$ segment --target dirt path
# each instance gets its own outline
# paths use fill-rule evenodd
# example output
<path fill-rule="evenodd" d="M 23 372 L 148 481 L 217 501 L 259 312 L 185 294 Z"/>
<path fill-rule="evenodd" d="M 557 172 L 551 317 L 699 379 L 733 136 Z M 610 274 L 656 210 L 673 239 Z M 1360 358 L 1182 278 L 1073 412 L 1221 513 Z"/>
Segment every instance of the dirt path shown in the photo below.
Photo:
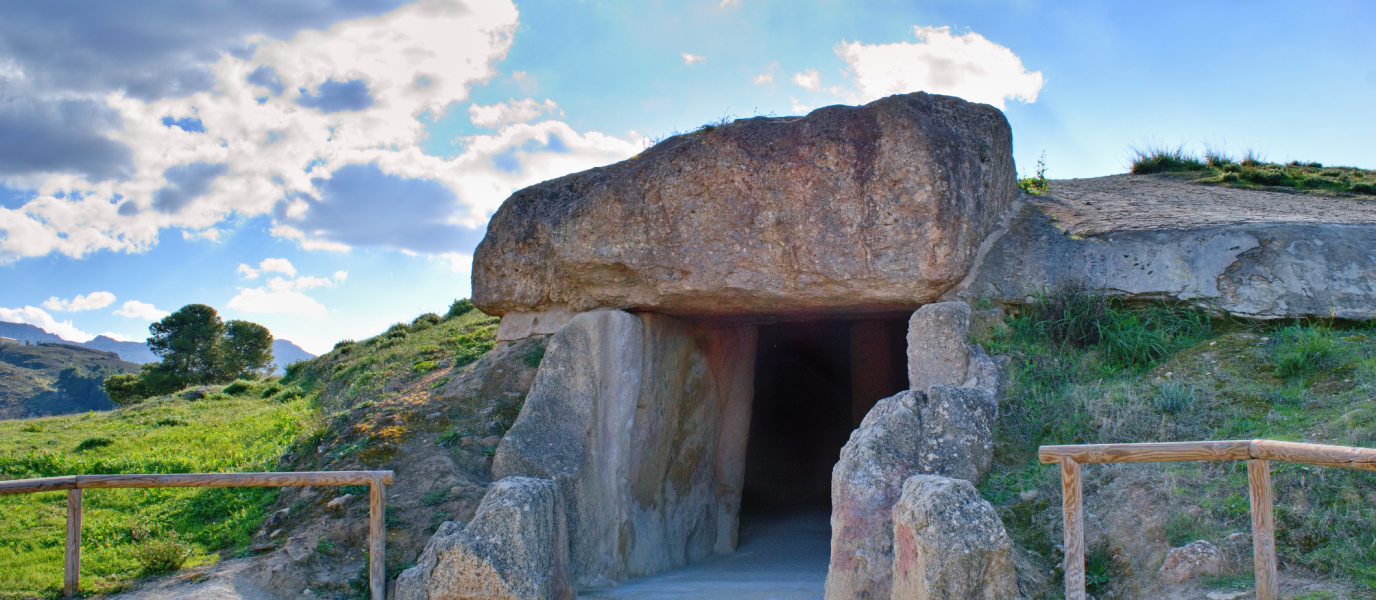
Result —
<path fill-rule="evenodd" d="M 1033 202 L 1056 220 L 1061 228 L 1075 235 L 1088 235 L 1112 231 L 1190 228 L 1204 226 L 1250 223 L 1307 223 L 1376 224 L 1376 199 L 1319 196 L 1307 194 L 1252 190 L 1191 183 L 1169 175 L 1125 175 L 1051 181 L 1052 195 L 1042 197 L 1030 196 Z"/>

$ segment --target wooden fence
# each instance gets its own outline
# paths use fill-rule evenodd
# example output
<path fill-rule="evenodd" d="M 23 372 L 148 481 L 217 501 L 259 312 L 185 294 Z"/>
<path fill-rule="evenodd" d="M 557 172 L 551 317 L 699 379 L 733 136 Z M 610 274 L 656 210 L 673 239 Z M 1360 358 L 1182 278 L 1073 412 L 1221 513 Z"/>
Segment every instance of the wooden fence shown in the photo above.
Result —
<path fill-rule="evenodd" d="M 1039 461 L 1044 464 L 1060 464 L 1063 488 L 1064 544 L 1064 569 L 1067 600 L 1082 600 L 1086 598 L 1080 464 L 1091 463 L 1204 461 L 1247 460 L 1248 466 L 1256 595 L 1257 600 L 1278 600 L 1270 460 L 1276 461 L 1376 471 L 1376 449 L 1261 440 L 1235 440 L 1231 441 L 1044 446 L 1039 449 Z"/>
<path fill-rule="evenodd" d="M 79 585 L 82 489 L 190 487 L 265 487 L 369 485 L 370 514 L 369 523 L 369 581 L 372 600 L 385 600 L 385 486 L 393 482 L 393 471 L 327 471 L 321 472 L 214 473 L 82 475 L 0 481 L 0 495 L 67 490 L 67 519 L 64 568 L 64 595 L 70 597 L 77 593 Z"/>

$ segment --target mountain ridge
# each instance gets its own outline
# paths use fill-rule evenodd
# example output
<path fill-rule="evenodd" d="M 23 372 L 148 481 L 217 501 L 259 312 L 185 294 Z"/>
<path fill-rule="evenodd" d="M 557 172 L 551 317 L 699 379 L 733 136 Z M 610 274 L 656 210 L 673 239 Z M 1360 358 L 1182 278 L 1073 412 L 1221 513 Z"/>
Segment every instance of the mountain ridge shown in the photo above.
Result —
<path fill-rule="evenodd" d="M 0 322 L 0 337 L 14 338 L 20 342 L 62 344 L 116 353 L 121 360 L 138 364 L 157 362 L 161 359 L 150 350 L 145 342 L 121 341 L 102 335 L 87 342 L 76 342 L 68 340 L 34 325 L 22 323 Z M 275 373 L 279 375 L 284 373 L 286 366 L 298 361 L 316 357 L 287 339 L 273 338 L 273 349 L 274 361 L 277 366 Z"/>

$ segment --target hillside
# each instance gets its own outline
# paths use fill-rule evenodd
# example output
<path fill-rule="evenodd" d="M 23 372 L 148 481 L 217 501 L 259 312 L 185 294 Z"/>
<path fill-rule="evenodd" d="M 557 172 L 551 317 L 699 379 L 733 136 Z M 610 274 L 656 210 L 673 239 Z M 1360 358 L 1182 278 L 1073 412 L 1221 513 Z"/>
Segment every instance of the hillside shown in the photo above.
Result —
<path fill-rule="evenodd" d="M 35 345 L 0 345 L 0 419 L 11 419 L 109 409 L 114 407 L 102 390 L 97 389 L 100 378 L 97 373 L 113 374 L 139 371 L 139 364 L 121 360 L 117 354 L 67 344 L 41 343 Z M 69 375 L 85 379 L 71 382 L 65 392 L 60 390 L 59 379 L 62 371 L 69 367 L 78 367 L 80 371 Z"/>

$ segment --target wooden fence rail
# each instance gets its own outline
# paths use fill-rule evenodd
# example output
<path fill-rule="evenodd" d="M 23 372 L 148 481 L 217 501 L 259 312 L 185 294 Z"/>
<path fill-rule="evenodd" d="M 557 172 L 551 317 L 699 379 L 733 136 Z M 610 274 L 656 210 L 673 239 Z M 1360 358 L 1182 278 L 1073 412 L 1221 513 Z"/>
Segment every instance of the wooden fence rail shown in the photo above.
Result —
<path fill-rule="evenodd" d="M 1064 568 L 1067 600 L 1084 600 L 1086 596 L 1080 464 L 1091 463 L 1203 461 L 1247 460 L 1255 562 L 1254 571 L 1257 600 L 1278 600 L 1270 460 L 1276 461 L 1376 471 L 1376 449 L 1263 440 L 1234 440 L 1226 441 L 1041 446 L 1038 459 L 1044 464 L 1060 464 L 1062 474 L 1064 530 Z"/>
<path fill-rule="evenodd" d="M 385 600 L 385 487 L 393 482 L 393 471 L 326 471 L 311 472 L 219 473 L 81 475 L 0 481 L 0 495 L 8 495 L 67 490 L 67 523 L 64 568 L 64 595 L 71 598 L 79 589 L 82 489 L 190 487 L 268 487 L 368 485 L 370 489 L 369 542 L 369 581 L 372 600 Z"/>

